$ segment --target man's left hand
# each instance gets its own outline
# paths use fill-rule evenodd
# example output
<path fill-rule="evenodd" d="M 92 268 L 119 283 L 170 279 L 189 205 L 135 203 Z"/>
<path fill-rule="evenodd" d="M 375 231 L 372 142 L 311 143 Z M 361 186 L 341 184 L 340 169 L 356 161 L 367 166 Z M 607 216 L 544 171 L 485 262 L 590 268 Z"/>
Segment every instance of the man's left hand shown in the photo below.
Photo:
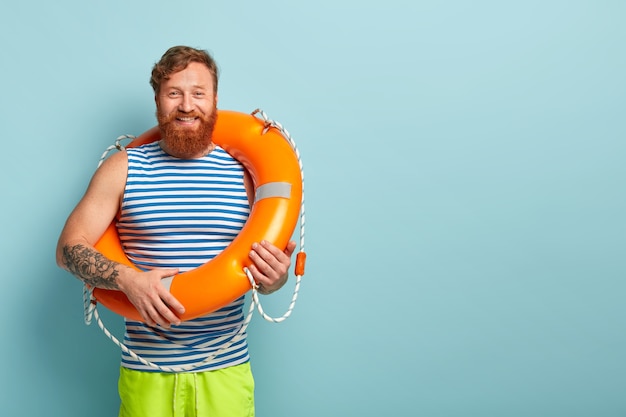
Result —
<path fill-rule="evenodd" d="M 263 294 L 269 294 L 278 290 L 285 284 L 288 278 L 288 272 L 291 265 L 291 257 L 296 247 L 296 243 L 290 240 L 284 251 L 264 240 L 259 243 L 253 243 L 249 256 L 253 263 L 248 268 L 258 286 L 258 291 Z"/>

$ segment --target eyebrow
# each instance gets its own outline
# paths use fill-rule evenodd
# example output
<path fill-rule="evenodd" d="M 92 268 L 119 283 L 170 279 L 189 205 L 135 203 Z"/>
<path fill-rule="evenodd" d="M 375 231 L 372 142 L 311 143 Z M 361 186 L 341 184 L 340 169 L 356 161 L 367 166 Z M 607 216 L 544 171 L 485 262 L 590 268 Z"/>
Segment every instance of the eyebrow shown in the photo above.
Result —
<path fill-rule="evenodd" d="M 194 85 L 190 88 L 193 90 L 198 89 L 207 90 L 211 90 L 211 88 L 206 86 L 200 85 Z M 177 86 L 168 86 L 170 87 L 166 87 L 165 90 L 185 90 L 181 87 Z"/>

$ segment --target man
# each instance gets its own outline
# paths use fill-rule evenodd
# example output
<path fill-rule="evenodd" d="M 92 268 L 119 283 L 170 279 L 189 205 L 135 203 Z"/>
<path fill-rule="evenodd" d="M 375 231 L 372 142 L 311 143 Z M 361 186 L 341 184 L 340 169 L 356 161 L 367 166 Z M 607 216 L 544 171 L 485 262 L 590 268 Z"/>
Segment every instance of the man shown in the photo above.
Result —
<path fill-rule="evenodd" d="M 235 237 L 246 221 L 253 192 L 250 177 L 240 163 L 210 140 L 217 117 L 218 68 L 212 57 L 205 51 L 178 45 L 169 49 L 154 66 L 150 82 L 155 92 L 156 113 L 162 136 L 160 141 L 114 154 L 96 171 L 84 195 L 67 220 L 57 245 L 57 263 L 89 285 L 124 292 L 141 315 L 144 322 L 126 320 L 125 344 L 144 358 L 161 366 L 175 367 L 199 365 L 190 372 L 168 373 L 145 365 L 123 352 L 119 383 L 121 417 L 198 416 L 254 416 L 254 383 L 250 369 L 246 338 L 233 340 L 243 321 L 244 296 L 212 314 L 181 323 L 177 315 L 184 312 L 184 306 L 160 283 L 161 279 L 200 266 L 221 252 Z M 266 242 L 255 243 L 249 252 L 252 264 L 249 268 L 262 293 L 268 294 L 282 287 L 286 281 L 296 243 L 291 240 L 284 251 Z M 97 251 L 93 246 L 115 218 L 126 254 L 143 272 L 113 262 Z"/>

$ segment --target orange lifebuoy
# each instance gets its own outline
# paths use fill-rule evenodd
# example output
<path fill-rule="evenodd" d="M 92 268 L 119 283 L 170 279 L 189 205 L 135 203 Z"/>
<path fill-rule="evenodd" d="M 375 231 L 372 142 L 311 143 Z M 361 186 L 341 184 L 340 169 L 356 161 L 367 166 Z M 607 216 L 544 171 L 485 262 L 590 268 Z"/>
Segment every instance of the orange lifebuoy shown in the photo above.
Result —
<path fill-rule="evenodd" d="M 213 134 L 213 141 L 245 166 L 254 181 L 256 196 L 248 220 L 239 234 L 227 248 L 212 260 L 197 268 L 177 275 L 171 280 L 170 291 L 185 306 L 185 313 L 180 316 L 181 320 L 188 320 L 215 311 L 249 291 L 252 287 L 244 269 L 251 264 L 248 254 L 253 243 L 267 240 L 281 249 L 286 246 L 297 224 L 302 200 L 302 174 L 297 156 L 290 144 L 276 128 L 269 128 L 263 121 L 253 115 L 233 111 L 219 110 L 217 121 Z M 142 317 L 123 292 L 94 288 L 93 295 L 96 300 L 112 311 L 133 320 L 142 321 Z M 94 247 L 111 260 L 136 268 L 124 253 L 114 220 Z M 160 139 L 159 127 L 154 127 L 132 141 L 127 147 L 135 147 Z M 303 264 L 300 268 L 303 275 Z M 299 258 L 296 264 L 298 269 Z"/>

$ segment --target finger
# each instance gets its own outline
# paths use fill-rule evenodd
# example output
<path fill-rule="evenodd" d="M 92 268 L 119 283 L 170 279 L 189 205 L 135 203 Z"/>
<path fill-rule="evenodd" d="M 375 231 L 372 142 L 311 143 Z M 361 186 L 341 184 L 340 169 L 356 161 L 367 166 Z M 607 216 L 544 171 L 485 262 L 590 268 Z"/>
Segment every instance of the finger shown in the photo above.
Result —
<path fill-rule="evenodd" d="M 275 281 L 287 273 L 290 265 L 290 258 L 286 256 L 283 252 L 274 247 L 264 252 L 259 252 L 266 256 L 257 258 L 253 256 L 253 260 L 261 273 L 268 277 L 271 281 Z"/>
<path fill-rule="evenodd" d="M 158 290 L 158 294 L 159 298 L 164 304 L 168 311 L 161 311 L 161 314 L 167 317 L 171 318 L 172 315 L 176 317 L 176 322 L 169 320 L 174 324 L 180 324 L 180 320 L 178 318 L 174 313 L 168 314 L 172 311 L 179 314 L 183 314 L 185 312 L 185 308 L 171 293 L 168 289 L 162 286 Z M 171 277 L 176 275 L 180 271 L 177 269 L 163 269 L 161 279 L 171 278 Z"/>
<path fill-rule="evenodd" d="M 259 283 L 272 273 L 272 268 L 265 260 L 256 250 L 251 251 L 249 256 L 253 263 L 249 267 L 250 272 L 251 272 L 254 279 Z"/>
<path fill-rule="evenodd" d="M 159 308 L 159 323 L 164 327 L 169 327 L 172 325 L 180 325 L 181 321 L 179 317 L 174 314 L 171 309 L 168 308 L 165 304 L 164 307 Z"/>
<path fill-rule="evenodd" d="M 150 306 L 141 309 L 140 313 L 143 320 L 148 326 L 152 326 L 153 327 L 160 323 L 159 322 L 160 317 L 159 316 L 154 309 Z"/>
<path fill-rule="evenodd" d="M 168 328 L 172 325 L 179 325 L 181 321 L 172 311 L 167 305 L 159 300 L 158 305 L 153 305 L 150 311 L 150 318 L 162 327 Z"/>
<path fill-rule="evenodd" d="M 260 246 L 265 250 L 267 254 L 275 258 L 280 259 L 284 258 L 286 254 L 284 251 L 282 251 L 277 247 L 271 243 L 265 240 L 260 241 Z"/>
<path fill-rule="evenodd" d="M 181 321 L 174 309 L 181 309 L 184 313 L 184 308 L 180 302 L 163 286 L 157 286 L 153 294 L 141 301 L 141 308 L 138 308 L 146 324 L 153 326 L 157 324 L 163 327 L 169 328 L 172 324 L 179 325 Z M 172 308 L 170 304 L 174 306 Z"/>
<path fill-rule="evenodd" d="M 269 261 L 274 257 L 269 250 L 261 244 L 257 243 L 253 243 L 249 256 L 261 271 L 265 270 Z"/>
<path fill-rule="evenodd" d="M 140 312 L 140 314 L 144 323 L 149 326 L 155 327 L 156 323 L 152 318 L 152 314 L 149 313 L 144 310 L 145 311 Z"/>
<path fill-rule="evenodd" d="M 275 270 L 280 269 L 284 267 L 288 268 L 290 264 L 290 257 L 283 251 L 282 251 L 274 245 L 267 241 L 263 240 L 260 244 L 253 244 L 253 249 L 259 253 L 263 260 Z M 293 251 L 293 249 L 289 249 L 289 243 L 285 251 L 289 250 Z"/>
<path fill-rule="evenodd" d="M 173 311 L 179 314 L 183 314 L 185 312 L 185 308 L 182 303 L 177 300 L 168 290 L 163 287 L 159 294 L 160 298 L 162 301 L 170 311 Z"/>
<path fill-rule="evenodd" d="M 290 258 L 291 256 L 294 252 L 297 246 L 295 241 L 289 241 L 286 248 L 284 252 L 285 255 Z"/>
<path fill-rule="evenodd" d="M 263 286 L 267 287 L 271 286 L 273 281 L 272 277 L 260 270 L 258 266 L 252 263 L 248 268 L 254 280 L 259 287 L 263 287 Z M 269 266 L 265 268 L 271 272 L 271 268 Z"/>
<path fill-rule="evenodd" d="M 180 269 L 173 268 L 169 268 L 171 269 L 161 269 L 157 270 L 160 274 L 161 279 L 170 278 L 178 274 L 179 270 Z"/>

